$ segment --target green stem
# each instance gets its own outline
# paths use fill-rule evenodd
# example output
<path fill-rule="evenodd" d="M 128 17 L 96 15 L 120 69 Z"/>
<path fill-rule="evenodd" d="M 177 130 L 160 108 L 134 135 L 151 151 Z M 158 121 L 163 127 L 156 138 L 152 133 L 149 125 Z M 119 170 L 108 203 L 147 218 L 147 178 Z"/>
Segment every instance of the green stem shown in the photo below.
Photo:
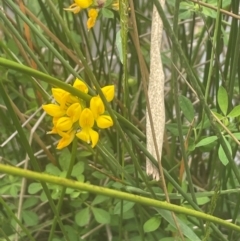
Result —
<path fill-rule="evenodd" d="M 120 17 L 121 33 L 122 48 L 123 64 L 123 74 L 124 102 L 124 115 L 125 117 L 129 117 L 130 116 L 127 112 L 130 103 L 129 102 L 129 96 L 128 77 L 128 73 L 127 54 L 128 54 L 127 47 L 128 26 L 128 0 L 123 0 L 121 1 L 120 2 Z"/>
<path fill-rule="evenodd" d="M 219 25 L 221 21 L 221 15 L 220 11 L 221 1 L 219 1 L 218 8 L 217 16 L 216 21 L 215 27 L 214 36 L 212 40 L 212 48 L 210 60 L 210 64 L 207 81 L 206 86 L 205 94 L 204 96 L 206 103 L 207 101 L 210 89 L 210 87 L 212 76 L 213 69 L 214 63 L 214 58 L 216 54 L 216 44 L 219 33 Z M 202 124 L 200 129 L 199 130 L 197 138 L 197 140 L 200 138 L 203 128 L 205 116 L 205 112 L 203 112 L 202 120 Z"/>
<path fill-rule="evenodd" d="M 9 114 L 12 120 L 14 126 L 15 126 L 21 140 L 21 145 L 28 155 L 31 164 L 35 171 L 40 172 L 41 172 L 40 166 L 35 157 L 31 147 L 28 142 L 26 135 L 19 121 L 19 120 L 14 111 L 10 100 L 6 92 L 2 82 L 0 80 L 0 93 L 6 105 Z M 65 237 L 68 237 L 67 233 L 65 232 L 64 227 L 56 209 L 56 207 L 52 199 L 51 195 L 47 186 L 45 182 L 41 182 L 41 184 L 46 195 L 48 199 L 50 205 L 55 216 L 57 217 L 58 223 Z"/>
<path fill-rule="evenodd" d="M 153 0 L 156 7 L 160 15 L 164 25 L 166 32 L 176 48 L 176 50 L 182 62 L 183 67 L 186 69 L 186 72 L 189 77 L 189 79 L 194 87 L 200 101 L 200 102 L 204 108 L 205 112 L 207 116 L 210 121 L 213 131 L 215 132 L 218 137 L 219 141 L 222 146 L 226 156 L 233 171 L 239 184 L 240 182 L 240 173 L 237 166 L 235 161 L 233 159 L 223 138 L 221 131 L 218 127 L 209 107 L 209 106 L 205 100 L 204 96 L 201 90 L 201 88 L 189 64 L 189 62 L 184 53 L 174 33 L 171 28 L 170 24 L 167 18 L 161 5 L 158 0 Z"/>
<path fill-rule="evenodd" d="M 0 204 L 2 204 L 2 205 L 5 209 L 8 215 L 21 227 L 22 231 L 23 231 L 27 234 L 25 235 L 30 239 L 28 240 L 35 241 L 34 237 L 32 237 L 31 233 L 29 231 L 21 222 L 15 215 L 9 207 L 4 201 L 0 195 Z"/>
<path fill-rule="evenodd" d="M 67 179 L 70 178 L 73 168 L 73 167 L 75 163 L 77 150 L 77 138 L 75 137 L 72 144 L 72 153 L 70 162 L 66 176 Z M 61 191 L 61 194 L 59 198 L 57 206 L 57 211 L 59 215 L 61 212 L 62 205 L 63 201 L 66 191 L 67 188 L 65 187 L 63 187 Z M 53 238 L 58 219 L 55 216 L 54 218 L 50 233 L 49 238 L 48 240 L 51 241 Z"/>
<path fill-rule="evenodd" d="M 28 178 L 36 180 L 43 182 L 55 184 L 71 188 L 89 192 L 92 193 L 103 195 L 114 198 L 118 198 L 124 200 L 130 201 L 148 206 L 158 207 L 164 209 L 171 211 L 188 215 L 199 218 L 219 224 L 223 226 L 240 232 L 240 226 L 233 224 L 221 219 L 208 214 L 172 204 L 144 197 L 123 192 L 106 188 L 101 186 L 97 186 L 86 183 L 79 182 L 72 180 L 55 176 L 49 175 L 44 173 L 40 173 L 15 167 L 9 166 L 0 163 L 0 172 L 12 175 L 17 176 Z"/>
<path fill-rule="evenodd" d="M 19 64 L 9 60 L 3 59 L 5 58 L 0 58 L 0 66 L 2 66 L 20 71 L 29 75 L 32 76 L 39 78 L 45 82 L 63 89 L 76 96 L 77 96 L 82 99 L 88 101 L 90 100 L 91 96 L 87 95 L 73 87 L 55 78 L 43 73 L 26 66 Z M 115 124 L 117 130 L 118 130 L 120 138 L 123 140 L 125 147 L 133 161 L 136 162 L 138 161 L 136 157 L 133 152 L 132 148 L 130 147 L 129 142 L 126 138 L 124 133 L 120 125 L 118 120 L 119 120 L 125 124 L 123 125 L 128 126 L 128 127 L 133 133 L 139 136 L 143 137 L 144 135 L 126 119 L 111 109 L 111 108 L 105 98 L 98 83 L 96 81 L 95 86 L 98 88 L 100 97 L 101 97 L 106 107 L 108 107 L 107 109 Z M 146 179 L 141 171 L 141 175 L 144 180 Z M 146 184 L 148 187 L 150 191 L 151 189 L 146 182 Z"/>

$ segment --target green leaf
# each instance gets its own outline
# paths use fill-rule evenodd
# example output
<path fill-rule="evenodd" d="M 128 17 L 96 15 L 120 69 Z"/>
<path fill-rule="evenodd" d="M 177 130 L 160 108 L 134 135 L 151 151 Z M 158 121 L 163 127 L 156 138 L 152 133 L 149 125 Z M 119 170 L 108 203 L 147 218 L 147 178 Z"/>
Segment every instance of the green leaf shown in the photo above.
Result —
<path fill-rule="evenodd" d="M 211 125 L 209 120 L 205 115 L 205 118 L 201 120 L 201 122 L 197 125 L 196 129 L 204 129 L 210 127 L 210 125 Z"/>
<path fill-rule="evenodd" d="M 91 152 L 87 151 L 81 151 L 78 155 L 78 157 L 88 157 L 93 155 Z"/>
<path fill-rule="evenodd" d="M 46 202 L 48 199 L 44 191 L 42 191 L 40 195 L 40 199 L 42 202 Z"/>
<path fill-rule="evenodd" d="M 218 151 L 218 156 L 223 165 L 226 166 L 228 163 L 229 162 L 227 157 L 221 145 L 220 144 Z M 230 144 L 226 139 L 227 138 L 223 137 L 224 140 L 231 155 L 232 155 L 232 150 Z"/>
<path fill-rule="evenodd" d="M 158 241 L 176 241 L 176 238 L 174 237 L 165 237 L 167 238 L 163 238 Z M 186 240 L 185 239 L 185 241 L 186 241 Z"/>
<path fill-rule="evenodd" d="M 182 111 L 184 115 L 189 122 L 192 122 L 194 117 L 194 109 L 192 103 L 189 99 L 182 95 L 181 94 L 178 98 L 179 104 Z"/>
<path fill-rule="evenodd" d="M 207 197 L 201 197 L 197 198 L 197 204 L 199 205 L 203 205 L 209 202 L 211 200 Z"/>
<path fill-rule="evenodd" d="M 52 163 L 48 163 L 50 164 L 47 164 L 46 169 L 46 173 L 51 174 L 57 176 L 58 176 L 62 173 L 61 172 L 58 167 L 52 164 Z"/>
<path fill-rule="evenodd" d="M 180 11 L 180 14 L 178 16 L 179 19 L 189 19 L 191 17 L 192 13 L 192 11 Z"/>
<path fill-rule="evenodd" d="M 72 241 L 79 241 L 78 234 L 77 230 L 72 227 L 73 226 L 68 225 L 64 225 L 64 229 L 65 229 L 68 235 L 68 239 Z"/>
<path fill-rule="evenodd" d="M 33 226 L 38 224 L 38 216 L 35 212 L 27 210 L 22 210 L 22 216 L 23 220 L 27 226 Z"/>
<path fill-rule="evenodd" d="M 77 177 L 83 173 L 84 169 L 84 162 L 78 162 L 78 163 L 74 165 L 71 176 L 76 177 Z"/>
<path fill-rule="evenodd" d="M 123 62 L 123 58 L 122 43 L 121 34 L 121 30 L 119 30 L 116 35 L 116 46 L 118 51 L 118 55 L 121 62 L 122 64 Z"/>
<path fill-rule="evenodd" d="M 223 114 L 226 116 L 228 107 L 228 97 L 227 92 L 224 87 L 220 86 L 218 91 L 217 98 L 218 104 Z"/>
<path fill-rule="evenodd" d="M 12 38 L 10 38 L 7 43 L 7 45 L 8 49 L 12 52 L 17 56 L 19 53 L 19 49 L 14 39 Z"/>
<path fill-rule="evenodd" d="M 41 190 L 42 190 L 42 185 L 39 183 L 31 183 L 28 188 L 28 193 L 31 194 L 35 194 Z"/>
<path fill-rule="evenodd" d="M 123 204 L 122 206 L 122 201 L 119 201 L 114 208 L 114 209 L 113 213 L 115 214 L 119 214 L 121 213 L 121 205 L 123 210 L 122 211 L 124 213 L 130 210 L 135 204 L 134 202 L 124 201 L 123 200 Z"/>
<path fill-rule="evenodd" d="M 85 178 L 86 177 L 82 174 L 81 174 L 76 177 L 79 182 L 84 182 Z"/>
<path fill-rule="evenodd" d="M 102 179 L 106 178 L 106 175 L 100 172 L 96 171 L 94 173 L 93 171 L 91 175 L 96 178 L 101 180 Z"/>
<path fill-rule="evenodd" d="M 167 130 L 173 134 L 175 136 L 179 136 L 179 134 L 178 127 L 176 123 L 170 123 L 166 124 L 166 126 Z M 188 126 L 184 126 L 183 124 L 182 129 L 183 135 L 186 135 L 188 132 L 189 128 Z"/>
<path fill-rule="evenodd" d="M 23 203 L 22 208 L 25 209 L 35 206 L 40 200 L 38 198 L 34 197 L 30 197 L 26 199 L 25 199 Z"/>
<path fill-rule="evenodd" d="M 214 111 L 212 111 L 215 116 L 220 120 L 222 120 L 226 117 Z"/>
<path fill-rule="evenodd" d="M 96 221 L 99 223 L 104 224 L 109 224 L 110 222 L 110 214 L 106 211 L 102 209 L 93 207 L 91 208 Z"/>
<path fill-rule="evenodd" d="M 144 223 L 143 228 L 145 233 L 148 232 L 152 232 L 156 230 L 160 226 L 161 222 L 161 218 L 159 216 L 155 216 L 151 218 Z"/>
<path fill-rule="evenodd" d="M 236 106 L 230 111 L 230 112 L 227 116 L 231 118 L 233 118 L 239 116 L 240 116 L 240 105 Z"/>
<path fill-rule="evenodd" d="M 80 197 L 78 196 L 82 193 L 79 191 L 75 191 L 71 193 L 70 196 L 72 199 L 76 199 L 78 197 Z"/>
<path fill-rule="evenodd" d="M 187 237 L 189 240 L 200 241 L 200 239 L 188 225 L 182 220 L 176 216 L 177 222 L 180 228 L 180 229 L 186 238 Z M 169 211 L 158 208 L 154 208 L 169 224 L 177 230 L 177 228 L 173 219 L 171 212 Z"/>
<path fill-rule="evenodd" d="M 222 8 L 225 8 L 230 5 L 231 1 L 232 0 L 225 0 L 223 1 L 222 2 Z M 208 0 L 208 4 L 212 4 L 210 5 L 217 7 L 218 6 L 218 2 L 215 0 Z"/>
<path fill-rule="evenodd" d="M 106 8 L 102 8 L 101 13 L 102 11 L 102 15 L 106 18 L 114 18 L 114 13 L 110 10 Z"/>
<path fill-rule="evenodd" d="M 94 199 L 92 203 L 92 205 L 94 205 L 104 202 L 104 201 L 109 199 L 109 197 L 108 196 L 98 195 L 94 198 Z"/>
<path fill-rule="evenodd" d="M 69 166 L 71 158 L 71 154 L 69 150 L 66 148 L 65 148 L 62 150 L 61 151 L 59 158 L 59 163 L 63 171 L 68 171 Z"/>
<path fill-rule="evenodd" d="M 202 7 L 202 9 L 201 13 L 204 14 L 204 15 L 215 19 L 217 15 L 216 11 L 208 8 L 206 7 Z"/>
<path fill-rule="evenodd" d="M 240 140 L 240 132 L 236 132 L 238 133 L 233 133 L 233 134 L 237 140 Z M 231 138 L 230 135 L 229 137 Z"/>
<path fill-rule="evenodd" d="M 106 0 L 104 4 L 104 7 L 107 7 L 111 5 L 114 0 Z"/>
<path fill-rule="evenodd" d="M 195 146 L 196 147 L 205 146 L 217 140 L 218 139 L 217 136 L 212 136 L 204 138 L 198 142 Z"/>
<path fill-rule="evenodd" d="M 81 227 L 82 227 L 88 224 L 90 219 L 90 212 L 89 207 L 87 207 L 83 209 L 77 213 L 76 213 L 75 217 L 75 221 L 77 224 L 78 225 Z"/>
<path fill-rule="evenodd" d="M 29 95 L 27 96 L 33 99 L 35 99 L 36 98 L 34 90 L 31 88 L 27 88 L 26 90 L 26 94 Z"/>
<path fill-rule="evenodd" d="M 17 197 L 19 190 L 19 188 L 15 185 L 11 185 L 9 191 L 10 191 L 10 195 L 13 197 Z"/>

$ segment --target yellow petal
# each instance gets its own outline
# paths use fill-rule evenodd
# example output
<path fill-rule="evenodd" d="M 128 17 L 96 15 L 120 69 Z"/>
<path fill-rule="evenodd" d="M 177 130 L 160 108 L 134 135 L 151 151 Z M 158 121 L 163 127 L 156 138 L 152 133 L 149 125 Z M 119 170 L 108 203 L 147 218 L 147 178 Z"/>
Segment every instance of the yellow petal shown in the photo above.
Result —
<path fill-rule="evenodd" d="M 102 88 L 101 89 L 105 97 L 108 102 L 112 101 L 114 97 L 114 85 L 109 85 L 107 86 L 106 86 Z"/>
<path fill-rule="evenodd" d="M 47 132 L 47 134 L 58 134 L 58 132 L 55 126 L 54 126 L 51 131 Z"/>
<path fill-rule="evenodd" d="M 76 134 L 77 137 L 83 141 L 88 143 L 88 144 L 92 143 L 92 148 L 96 145 L 99 139 L 99 135 L 98 132 L 95 131 L 91 128 L 83 128 L 81 131 Z"/>
<path fill-rule="evenodd" d="M 115 2 L 114 0 L 111 6 L 113 10 L 118 11 L 119 11 L 119 0 L 116 0 Z"/>
<path fill-rule="evenodd" d="M 71 118 L 67 117 L 61 117 L 57 122 L 56 126 L 57 130 L 64 131 L 69 131 L 72 127 L 73 124 Z"/>
<path fill-rule="evenodd" d="M 64 8 L 64 10 L 72 12 L 75 14 L 76 14 L 81 11 L 81 7 L 79 6 L 75 3 L 71 5 L 67 8 Z"/>
<path fill-rule="evenodd" d="M 73 0 L 75 1 L 75 5 L 76 3 L 80 8 L 84 9 L 89 7 L 91 4 L 92 6 L 93 0 Z"/>
<path fill-rule="evenodd" d="M 71 117 L 71 119 L 73 123 L 77 121 L 78 120 L 79 120 L 81 114 L 82 108 L 80 104 L 81 103 L 76 103 L 72 104 L 72 105 L 68 107 L 67 112 L 66 112 L 69 117 Z"/>
<path fill-rule="evenodd" d="M 65 110 L 64 110 L 58 105 L 52 104 L 48 104 L 46 105 L 42 105 L 42 107 L 47 114 L 54 117 L 63 117 L 61 116 L 65 115 Z"/>
<path fill-rule="evenodd" d="M 112 118 L 108 115 L 103 115 L 99 116 L 96 122 L 97 122 L 97 126 L 102 129 L 108 128 L 112 126 L 113 126 L 113 122 Z"/>
<path fill-rule="evenodd" d="M 73 140 L 75 135 L 75 131 L 72 131 L 69 133 L 61 139 L 60 140 L 57 146 L 57 149 L 61 149 L 69 145 Z"/>
<path fill-rule="evenodd" d="M 77 78 L 74 83 L 73 86 L 75 88 L 81 91 L 81 92 L 88 93 L 88 88 L 86 84 L 84 82 Z"/>
<path fill-rule="evenodd" d="M 89 133 L 90 131 L 90 134 L 92 145 L 91 145 L 93 149 L 95 147 L 99 139 L 99 135 L 98 132 L 97 132 L 92 129 L 90 129 Z"/>
<path fill-rule="evenodd" d="M 90 108 L 93 113 L 94 117 L 94 119 L 97 119 L 99 116 L 100 115 L 104 113 L 105 112 L 105 108 L 103 103 L 100 97 L 98 96 L 94 97 L 92 97 L 90 103 Z"/>
<path fill-rule="evenodd" d="M 76 134 L 76 138 L 77 137 L 83 141 L 88 143 L 89 145 L 90 141 L 90 138 L 88 132 L 86 130 L 82 129 L 81 131 Z"/>
<path fill-rule="evenodd" d="M 98 11 L 95 9 L 91 9 L 88 11 L 88 15 L 89 17 L 87 21 L 87 26 L 88 30 L 90 29 L 95 25 L 96 19 L 98 15 Z"/>
<path fill-rule="evenodd" d="M 96 19 L 98 15 L 98 11 L 95 9 L 93 8 L 88 11 L 88 16 L 91 18 L 95 18 Z"/>
<path fill-rule="evenodd" d="M 61 101 L 61 100 L 63 96 L 66 92 L 65 90 L 58 88 L 52 88 L 52 92 L 53 96 L 57 103 L 58 102 L 60 105 Z"/>
<path fill-rule="evenodd" d="M 82 128 L 92 128 L 94 124 L 94 119 L 92 111 L 88 108 L 85 108 L 82 112 L 80 117 L 79 124 Z"/>

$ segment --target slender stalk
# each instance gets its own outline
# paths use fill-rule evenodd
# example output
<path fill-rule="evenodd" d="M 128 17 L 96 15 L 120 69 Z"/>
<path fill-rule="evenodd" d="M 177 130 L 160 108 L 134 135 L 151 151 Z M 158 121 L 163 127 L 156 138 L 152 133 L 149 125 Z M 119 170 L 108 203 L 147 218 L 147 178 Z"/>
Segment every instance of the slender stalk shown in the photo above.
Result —
<path fill-rule="evenodd" d="M 67 173 L 66 175 L 66 179 L 70 178 L 73 168 L 73 167 L 75 163 L 77 152 L 77 138 L 75 137 L 73 141 L 72 146 L 71 158 Z M 62 187 L 61 194 L 58 201 L 57 206 L 57 211 L 59 215 L 61 213 L 61 209 L 62 207 L 63 201 L 66 191 L 67 188 L 66 187 Z M 53 238 L 56 227 L 58 220 L 56 216 L 55 216 L 53 221 L 49 236 L 48 240 L 51 241 Z"/>
<path fill-rule="evenodd" d="M 67 187 L 101 195 L 105 195 L 109 197 L 118 198 L 122 200 L 126 200 L 142 204 L 148 206 L 158 207 L 164 209 L 171 211 L 188 215 L 215 223 L 236 231 L 240 231 L 240 226 L 233 224 L 221 219 L 208 214 L 183 207 L 176 205 L 144 197 L 123 192 L 102 187 L 103 186 L 97 186 L 86 183 L 79 182 L 55 176 L 49 175 L 44 173 L 40 173 L 6 165 L 0 164 L 0 172 L 16 176 L 25 177 L 31 179 L 37 180 L 43 182 L 55 184 L 60 185 L 64 187 Z"/>

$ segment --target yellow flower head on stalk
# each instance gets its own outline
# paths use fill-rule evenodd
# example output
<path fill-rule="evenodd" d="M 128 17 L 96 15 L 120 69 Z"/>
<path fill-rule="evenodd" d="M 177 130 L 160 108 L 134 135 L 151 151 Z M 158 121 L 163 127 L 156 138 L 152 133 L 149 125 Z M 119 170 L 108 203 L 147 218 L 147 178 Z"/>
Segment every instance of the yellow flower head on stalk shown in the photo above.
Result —
<path fill-rule="evenodd" d="M 92 27 L 94 27 L 98 14 L 98 10 L 92 8 L 92 10 L 91 8 L 88 12 L 88 17 L 89 17 L 87 21 L 87 27 L 89 31 Z"/>
<path fill-rule="evenodd" d="M 74 0 L 75 3 L 74 3 L 67 8 L 64 8 L 64 10 L 74 12 L 72 13 L 76 14 L 82 10 L 83 9 L 85 9 L 92 5 L 93 1 L 94 0 Z"/>
<path fill-rule="evenodd" d="M 53 117 L 53 129 L 47 134 L 57 134 L 62 137 L 58 144 L 57 149 L 61 149 L 65 147 L 71 143 L 73 139 L 78 128 L 78 125 L 75 124 L 78 123 L 82 111 L 82 107 L 81 105 L 82 101 L 77 97 L 72 95 L 68 92 L 59 88 L 52 88 L 52 93 L 55 100 L 57 104 L 48 104 L 42 106 L 46 113 Z M 73 85 L 73 87 L 85 93 L 88 93 L 88 88 L 84 82 L 78 79 L 76 79 Z"/>
<path fill-rule="evenodd" d="M 42 106 L 46 113 L 50 115 L 53 119 L 53 129 L 47 134 L 58 134 L 61 138 L 57 145 L 57 149 L 61 149 L 69 145 L 73 140 L 75 136 L 91 145 L 93 147 L 95 147 L 99 139 L 99 135 L 97 131 L 93 130 L 96 121 L 98 128 L 106 129 L 114 124 L 111 117 L 105 113 L 105 107 L 100 97 L 98 96 L 92 97 L 90 103 L 90 108 L 86 108 L 86 104 L 84 100 L 72 95 L 68 92 L 59 88 L 52 88 L 52 93 L 54 98 L 56 102 L 55 104 L 48 104 Z M 110 102 L 114 97 L 114 86 L 112 85 L 110 86 L 106 86 L 101 89 L 107 101 Z M 84 93 L 88 93 L 88 88 L 84 82 L 79 79 L 76 79 L 73 85 L 73 87 Z"/>

